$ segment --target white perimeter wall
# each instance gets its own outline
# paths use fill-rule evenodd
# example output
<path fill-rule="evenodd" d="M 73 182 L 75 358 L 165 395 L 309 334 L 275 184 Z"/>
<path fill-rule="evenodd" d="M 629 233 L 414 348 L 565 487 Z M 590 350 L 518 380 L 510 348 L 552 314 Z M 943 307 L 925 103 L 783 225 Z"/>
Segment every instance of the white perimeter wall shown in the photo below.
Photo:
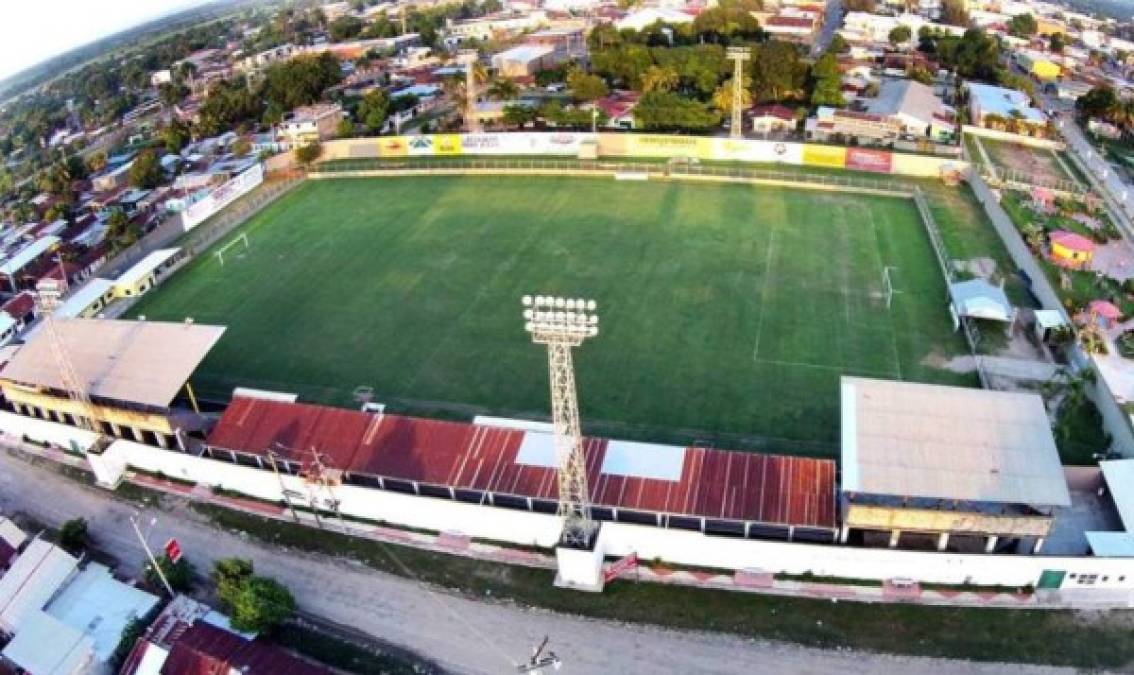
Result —
<path fill-rule="evenodd" d="M 1099 581 L 1081 592 L 1107 596 L 1108 602 L 1125 604 L 1134 600 L 1134 559 L 1114 558 L 952 554 L 752 540 L 706 535 L 696 532 L 608 522 L 602 525 L 601 541 L 606 555 L 621 556 L 634 552 L 646 560 L 660 559 L 671 564 L 719 568 L 725 570 L 756 569 L 770 572 L 878 580 L 900 578 L 937 583 L 1020 586 L 1036 583 L 1044 570 L 1099 575 Z M 461 534 L 508 543 L 552 547 L 561 531 L 556 516 L 345 485 L 334 490 L 344 514 L 408 527 Z M 121 440 L 115 441 L 103 455 L 89 458 L 109 468 L 125 466 L 234 491 L 265 500 L 280 501 L 284 498 L 274 473 Z M 82 430 L 43 421 L 29 427 L 20 416 L 0 412 L 0 433 L 17 437 L 47 428 L 51 443 L 66 442 L 69 436 L 85 441 Z M 287 489 L 307 493 L 300 479 L 284 474 L 283 479 Z M 1064 590 L 1076 587 L 1072 581 L 1064 580 Z"/>

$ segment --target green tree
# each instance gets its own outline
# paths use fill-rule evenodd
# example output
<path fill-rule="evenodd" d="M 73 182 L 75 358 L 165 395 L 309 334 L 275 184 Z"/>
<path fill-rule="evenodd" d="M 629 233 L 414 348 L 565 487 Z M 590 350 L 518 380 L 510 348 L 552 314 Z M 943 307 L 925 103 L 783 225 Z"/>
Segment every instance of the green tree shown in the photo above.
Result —
<path fill-rule="evenodd" d="M 940 20 L 943 24 L 963 27 L 967 27 L 970 22 L 969 15 L 966 6 L 965 0 L 943 0 L 941 7 L 941 13 Z"/>
<path fill-rule="evenodd" d="M 680 77 L 677 71 L 671 68 L 656 66 L 652 66 L 642 75 L 641 82 L 641 91 L 644 93 L 655 91 L 672 91 L 676 88 L 680 81 Z"/>
<path fill-rule="evenodd" d="M 304 166 L 308 166 L 319 158 L 322 153 L 322 146 L 317 142 L 313 142 L 306 145 L 301 146 L 295 149 L 295 157 L 298 162 Z"/>
<path fill-rule="evenodd" d="M 101 171 L 106 167 L 108 158 L 105 151 L 97 151 L 88 156 L 86 162 L 89 172 L 94 173 Z"/>
<path fill-rule="evenodd" d="M 364 25 L 361 19 L 350 15 L 344 15 L 334 20 L 329 26 L 331 39 L 336 42 L 346 41 L 355 38 L 362 32 Z"/>
<path fill-rule="evenodd" d="M 373 133 L 379 132 L 385 123 L 390 111 L 390 100 L 388 95 L 384 90 L 374 89 L 364 94 L 357 111 L 358 117 L 366 128 Z"/>
<path fill-rule="evenodd" d="M 168 125 L 159 131 L 159 136 L 165 148 L 169 153 L 176 154 L 188 143 L 191 137 L 190 131 L 187 125 L 175 119 Z"/>
<path fill-rule="evenodd" d="M 851 46 L 841 34 L 835 33 L 828 46 L 828 51 L 839 54 L 850 52 Z"/>
<path fill-rule="evenodd" d="M 586 73 L 580 69 L 574 69 L 567 76 L 567 85 L 572 97 L 577 101 L 593 101 L 605 97 L 608 93 L 608 89 L 604 80 L 599 76 Z"/>
<path fill-rule="evenodd" d="M 933 74 L 925 67 L 921 66 L 912 66 L 907 72 L 907 77 L 912 80 L 927 85 L 932 85 L 934 80 Z"/>
<path fill-rule="evenodd" d="M 136 156 L 128 172 L 128 178 L 131 185 L 137 188 L 146 189 L 154 189 L 165 180 L 165 173 L 155 152 L 151 149 L 145 149 Z"/>
<path fill-rule="evenodd" d="M 514 100 L 519 94 L 519 88 L 513 80 L 505 77 L 497 77 L 492 79 L 486 91 L 488 98 L 497 101 L 505 101 Z"/>
<path fill-rule="evenodd" d="M 86 163 L 80 155 L 76 154 L 67 157 L 65 161 L 66 169 L 67 173 L 72 180 L 82 180 L 88 177 L 89 173 Z"/>
<path fill-rule="evenodd" d="M 218 595 L 222 603 L 230 613 L 232 627 L 239 631 L 251 631 L 259 633 L 268 633 L 295 614 L 296 605 L 293 596 L 287 588 L 272 578 L 253 576 L 240 586 L 237 592 L 227 597 Z"/>
<path fill-rule="evenodd" d="M 85 549 L 87 543 L 88 531 L 88 522 L 83 518 L 76 518 L 64 522 L 59 533 L 59 541 L 61 547 L 72 553 L 78 553 Z"/>
<path fill-rule="evenodd" d="M 1056 54 L 1060 54 L 1064 51 L 1066 44 L 1063 34 L 1059 33 L 1053 33 L 1049 38 L 1049 50 Z M 1118 60 L 1121 62 L 1124 60 L 1120 59 Z"/>
<path fill-rule="evenodd" d="M 1029 38 L 1037 32 L 1038 28 L 1035 17 L 1029 13 L 1014 15 L 1008 22 L 1007 26 L 1010 34 L 1022 38 Z"/>
<path fill-rule="evenodd" d="M 249 139 L 241 137 L 232 144 L 232 153 L 237 156 L 242 157 L 248 155 L 252 149 L 252 145 Z"/>
<path fill-rule="evenodd" d="M 537 113 L 532 107 L 525 105 L 513 105 L 504 106 L 502 121 L 505 126 L 516 128 L 520 128 L 536 119 Z"/>
<path fill-rule="evenodd" d="M 756 47 L 751 63 L 753 93 L 756 100 L 762 102 L 774 102 L 802 99 L 807 75 L 807 65 L 802 62 L 798 48 L 786 42 L 772 40 Z"/>
<path fill-rule="evenodd" d="M 643 128 L 649 130 L 703 131 L 718 126 L 721 120 L 719 112 L 710 108 L 705 104 L 699 101 L 683 97 L 673 92 L 653 91 L 642 95 L 633 112 L 636 123 Z"/>
<path fill-rule="evenodd" d="M 195 574 L 195 569 L 184 556 L 175 563 L 171 562 L 168 556 L 164 555 L 157 559 L 158 566 L 175 592 L 187 592 L 192 590 Z M 161 578 L 151 565 L 147 564 L 144 573 L 145 582 L 153 588 L 164 589 Z"/>
<path fill-rule="evenodd" d="M 117 209 L 112 212 L 107 221 L 106 238 L 110 243 L 111 252 L 116 252 L 130 246 L 140 238 L 141 232 L 137 225 L 131 222 L 122 211 Z"/>
<path fill-rule="evenodd" d="M 711 100 L 714 107 L 721 111 L 723 116 L 728 116 L 731 112 L 734 96 L 734 79 L 730 78 L 721 84 L 713 94 Z M 746 109 L 752 106 L 752 98 L 749 88 L 746 86 L 741 88 L 741 106 Z"/>
<path fill-rule="evenodd" d="M 1110 120 L 1120 104 L 1120 100 L 1114 88 L 1108 85 L 1100 85 L 1093 88 L 1077 99 L 1076 104 L 1077 111 L 1083 119 L 1098 118 Z"/>
<path fill-rule="evenodd" d="M 891 29 L 888 36 L 889 41 L 892 45 L 897 46 L 909 42 L 912 37 L 912 32 L 909 26 L 902 24 Z"/>
<path fill-rule="evenodd" d="M 811 70 L 812 85 L 811 102 L 814 105 L 841 106 L 845 104 L 841 89 L 841 74 L 838 67 L 838 63 L 834 55 L 828 52 L 818 59 Z"/>
<path fill-rule="evenodd" d="M 283 111 L 318 102 L 326 89 L 339 83 L 342 76 L 339 62 L 335 56 L 327 51 L 317 56 L 303 56 L 272 65 L 264 74 L 263 99 L 270 104 L 274 103 Z"/>
<path fill-rule="evenodd" d="M 221 559 L 214 564 L 214 568 L 210 576 L 217 588 L 218 595 L 228 595 L 236 593 L 240 587 L 254 574 L 254 567 L 251 560 L 234 557 Z"/>

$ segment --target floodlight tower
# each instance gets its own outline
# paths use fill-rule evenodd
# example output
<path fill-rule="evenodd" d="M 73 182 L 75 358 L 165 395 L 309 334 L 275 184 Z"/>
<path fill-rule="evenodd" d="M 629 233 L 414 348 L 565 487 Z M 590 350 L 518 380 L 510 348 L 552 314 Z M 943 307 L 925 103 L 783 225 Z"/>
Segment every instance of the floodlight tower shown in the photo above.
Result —
<path fill-rule="evenodd" d="M 533 343 L 547 345 L 555 454 L 557 464 L 559 514 L 564 520 L 562 543 L 568 547 L 589 548 L 597 526 L 591 521 L 585 459 L 583 453 L 572 353 L 572 349 L 581 345 L 585 340 L 598 334 L 598 319 L 595 301 L 547 296 L 524 296 L 522 300 L 525 329 L 531 335 Z"/>
<path fill-rule="evenodd" d="M 465 65 L 466 74 L 465 97 L 465 122 L 467 130 L 471 132 L 479 131 L 479 126 L 476 116 L 476 87 L 475 66 L 480 59 L 476 49 L 465 49 L 458 52 L 458 62 Z"/>
<path fill-rule="evenodd" d="M 743 62 L 751 59 L 751 52 L 745 47 L 728 47 L 726 54 L 727 58 L 734 61 L 732 104 L 730 128 L 730 137 L 736 139 L 742 137 L 743 75 Z"/>

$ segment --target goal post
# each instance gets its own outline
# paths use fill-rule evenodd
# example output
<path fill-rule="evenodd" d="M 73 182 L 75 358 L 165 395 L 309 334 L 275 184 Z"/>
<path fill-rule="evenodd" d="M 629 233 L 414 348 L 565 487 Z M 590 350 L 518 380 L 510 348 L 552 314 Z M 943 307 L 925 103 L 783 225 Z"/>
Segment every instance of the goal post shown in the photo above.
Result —
<path fill-rule="evenodd" d="M 243 244 L 244 250 L 248 250 L 250 246 L 246 233 L 242 233 L 227 243 L 215 252 L 214 255 L 222 267 L 224 266 L 224 257 L 225 253 L 235 246 Z"/>

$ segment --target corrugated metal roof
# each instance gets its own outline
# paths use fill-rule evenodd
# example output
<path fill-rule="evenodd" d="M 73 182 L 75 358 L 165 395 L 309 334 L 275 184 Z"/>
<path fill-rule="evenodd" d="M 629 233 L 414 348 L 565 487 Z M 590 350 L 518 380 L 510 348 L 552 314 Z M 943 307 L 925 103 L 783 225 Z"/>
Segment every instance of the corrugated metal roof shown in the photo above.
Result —
<path fill-rule="evenodd" d="M 61 549 L 43 540 L 36 539 L 16 559 L 13 565 L 0 579 L 0 628 L 9 632 L 17 632 L 26 620 L 34 613 L 38 613 L 76 568 L 77 560 Z"/>
<path fill-rule="evenodd" d="M 85 386 L 90 396 L 162 408 L 167 407 L 226 329 L 221 327 L 182 323 L 66 318 L 55 322 L 63 346 L 79 379 Z M 27 385 L 66 389 L 46 331 L 37 331 L 0 372 L 0 378 Z"/>
<path fill-rule="evenodd" d="M 0 274 L 11 276 L 61 242 L 58 236 L 46 236 L 38 239 L 24 247 L 0 264 Z"/>
<path fill-rule="evenodd" d="M 116 286 L 131 286 L 152 273 L 159 267 L 178 254 L 180 249 L 175 248 L 155 250 L 125 271 L 116 281 Z"/>
<path fill-rule="evenodd" d="M 1123 459 L 1119 460 L 1108 460 L 1098 462 L 1124 527 L 1128 531 L 1134 531 L 1134 459 Z"/>
<path fill-rule="evenodd" d="M 96 670 L 90 661 L 93 654 L 93 642 L 91 638 L 78 630 L 41 611 L 35 611 L 24 620 L 15 636 L 3 649 L 3 656 L 28 672 L 37 675 L 68 675 Z"/>
<path fill-rule="evenodd" d="M 545 445 L 542 432 L 511 428 L 357 412 L 307 404 L 235 398 L 207 440 L 212 447 L 262 455 L 275 447 L 281 456 L 303 464 L 310 462 L 312 447 L 318 450 L 330 466 L 346 471 L 457 488 L 552 500 L 558 495 L 554 468 L 540 458 L 532 445 Z M 833 461 L 706 449 L 636 444 L 639 464 L 651 448 L 667 458 L 681 457 L 680 470 L 674 479 L 602 472 L 610 441 L 588 437 L 583 444 L 592 502 L 599 506 L 720 519 L 826 527 L 835 527 L 835 465 Z"/>
<path fill-rule="evenodd" d="M 1071 500 L 1042 398 L 1036 394 L 1006 392 L 849 377 L 842 377 L 842 488 L 844 492 L 1045 506 L 1068 506 Z"/>

